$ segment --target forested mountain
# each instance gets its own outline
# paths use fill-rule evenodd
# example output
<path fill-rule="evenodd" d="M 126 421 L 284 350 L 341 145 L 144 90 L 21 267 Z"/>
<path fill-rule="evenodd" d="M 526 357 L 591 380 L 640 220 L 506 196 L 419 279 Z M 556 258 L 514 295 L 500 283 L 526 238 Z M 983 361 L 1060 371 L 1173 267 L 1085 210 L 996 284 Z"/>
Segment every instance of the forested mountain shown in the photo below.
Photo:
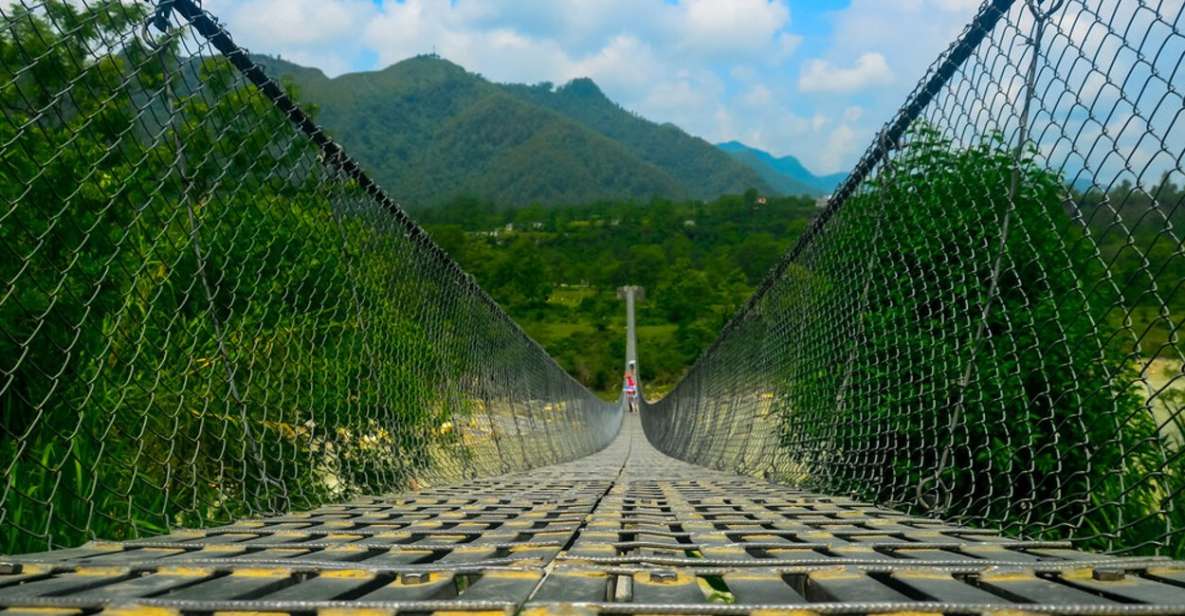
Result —
<path fill-rule="evenodd" d="M 802 194 L 818 196 L 830 194 L 845 180 L 848 174 L 842 173 L 817 176 L 807 169 L 799 160 L 792 156 L 775 157 L 767 152 L 746 145 L 735 140 L 718 144 L 719 149 L 727 153 L 736 160 L 755 170 L 762 178 L 776 190 L 784 194 Z"/>
<path fill-rule="evenodd" d="M 758 174 L 708 143 L 672 126 L 646 121 L 610 101 L 591 80 L 579 79 L 559 88 L 547 83 L 534 86 L 496 84 L 436 56 L 419 56 L 378 71 L 343 75 L 330 79 L 318 70 L 263 56 L 254 57 L 272 76 L 279 76 L 297 90 L 301 100 L 319 107 L 318 121 L 398 200 L 414 206 L 432 206 L 466 194 L 511 205 L 580 203 L 605 199 L 648 199 L 652 197 L 709 199 L 754 188 L 765 194 L 778 192 Z"/>
<path fill-rule="evenodd" d="M 505 86 L 510 92 L 531 103 L 557 112 L 602 135 L 620 143 L 641 159 L 664 170 L 694 198 L 708 199 L 754 187 L 764 192 L 777 191 L 777 187 L 760 177 L 760 172 L 745 165 L 739 165 L 729 156 L 702 139 L 692 136 L 670 123 L 656 124 L 627 111 L 609 99 L 591 79 L 583 78 L 574 80 L 558 88 L 547 82 L 531 86 L 514 84 Z"/>

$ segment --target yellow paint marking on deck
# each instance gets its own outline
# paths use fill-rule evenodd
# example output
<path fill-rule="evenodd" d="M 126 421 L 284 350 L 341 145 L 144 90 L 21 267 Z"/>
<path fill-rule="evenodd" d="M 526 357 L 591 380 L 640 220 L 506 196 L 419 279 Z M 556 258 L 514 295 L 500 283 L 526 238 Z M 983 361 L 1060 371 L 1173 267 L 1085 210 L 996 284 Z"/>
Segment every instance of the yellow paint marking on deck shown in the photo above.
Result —
<path fill-rule="evenodd" d="M 292 574 L 291 570 L 283 568 L 244 568 L 234 570 L 231 575 L 233 577 L 270 578 L 279 578 L 288 577 Z"/>

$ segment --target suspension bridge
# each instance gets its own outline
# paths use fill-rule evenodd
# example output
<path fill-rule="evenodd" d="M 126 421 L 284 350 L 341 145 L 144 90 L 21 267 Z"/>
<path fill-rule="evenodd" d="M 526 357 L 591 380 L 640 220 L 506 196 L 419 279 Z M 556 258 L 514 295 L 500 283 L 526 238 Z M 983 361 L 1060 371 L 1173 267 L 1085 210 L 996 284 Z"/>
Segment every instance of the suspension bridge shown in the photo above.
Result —
<path fill-rule="evenodd" d="M 21 615 L 492 613 L 670 614 L 987 613 L 1185 614 L 1185 354 L 1177 332 L 1183 310 L 1185 195 L 1185 10 L 1178 1 L 990 0 L 917 85 L 822 212 L 670 394 L 628 414 L 577 383 L 412 221 L 370 177 L 198 2 L 19 0 L 0 7 L 0 195 L 0 613 Z M 636 359 L 632 287 L 627 288 L 627 360 Z"/>

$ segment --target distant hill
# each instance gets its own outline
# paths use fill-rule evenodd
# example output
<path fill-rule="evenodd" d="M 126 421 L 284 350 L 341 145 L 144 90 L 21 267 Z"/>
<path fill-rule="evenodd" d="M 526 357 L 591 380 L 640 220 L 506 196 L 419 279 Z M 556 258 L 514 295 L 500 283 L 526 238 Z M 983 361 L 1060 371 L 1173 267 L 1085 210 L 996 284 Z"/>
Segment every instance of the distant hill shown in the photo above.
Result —
<path fill-rule="evenodd" d="M 533 86 L 515 85 L 504 86 L 512 93 L 529 102 L 559 113 L 600 134 L 621 144 L 639 158 L 665 171 L 694 198 L 711 199 L 726 193 L 737 193 L 753 186 L 763 192 L 780 192 L 755 170 L 737 164 L 705 140 L 690 135 L 673 124 L 656 124 L 629 112 L 610 100 L 591 79 L 582 78 L 557 88 L 548 83 Z"/>
<path fill-rule="evenodd" d="M 319 106 L 318 120 L 397 200 L 413 206 L 431 206 L 465 194 L 512 205 L 578 203 L 606 199 L 647 199 L 653 197 L 708 199 L 753 188 L 773 194 L 779 192 L 756 172 L 715 147 L 671 125 L 661 125 L 639 118 L 609 100 L 591 80 L 581 79 L 561 87 L 496 84 L 436 56 L 418 56 L 376 72 L 352 73 L 329 79 L 320 71 L 262 55 L 253 58 L 273 77 L 283 77 L 296 87 L 299 100 Z"/>
<path fill-rule="evenodd" d="M 785 194 L 804 194 L 818 196 L 830 194 L 847 178 L 846 173 L 817 176 L 812 173 L 793 156 L 776 157 L 766 152 L 735 141 L 717 144 L 718 148 L 754 170 L 769 184 L 776 190 Z"/>

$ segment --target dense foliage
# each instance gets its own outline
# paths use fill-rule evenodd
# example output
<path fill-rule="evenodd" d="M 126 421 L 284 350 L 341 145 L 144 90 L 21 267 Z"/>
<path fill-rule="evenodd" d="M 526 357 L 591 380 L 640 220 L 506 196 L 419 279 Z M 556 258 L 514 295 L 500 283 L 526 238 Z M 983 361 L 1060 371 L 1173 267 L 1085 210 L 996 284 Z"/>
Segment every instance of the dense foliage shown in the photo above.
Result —
<path fill-rule="evenodd" d="M 1185 511 L 1173 506 L 1185 484 L 1174 458 L 1171 432 L 1157 426 L 1137 376 L 1145 361 L 1161 352 L 1152 334 L 1141 349 L 1133 332 L 1171 327 L 1132 315 L 1160 300 L 1148 298 L 1149 280 L 1137 281 L 1148 270 L 1163 282 L 1182 280 L 1182 263 L 1167 259 L 1151 270 L 1137 259 L 1124 263 L 1119 245 L 1145 245 L 1164 229 L 1163 219 L 1118 242 L 1104 240 L 1102 256 L 1091 238 L 1099 232 L 1078 216 L 1088 198 L 1067 199 L 1063 180 L 1027 157 L 1017 168 L 1012 152 L 996 139 L 959 149 L 923 126 L 914 132 L 904 152 L 885 166 L 866 191 L 851 200 L 830 228 L 828 241 L 809 255 L 798 283 L 813 289 L 814 308 L 845 306 L 834 330 L 807 331 L 805 344 L 833 350 L 842 370 L 797 365 L 781 408 L 786 446 L 809 451 L 824 472 L 814 479 L 826 489 L 892 503 L 922 503 L 938 513 L 1052 538 L 1073 536 L 1091 547 L 1143 550 L 1185 522 Z"/>
<path fill-rule="evenodd" d="M 441 204 L 460 196 L 474 196 L 504 204 L 574 204 L 602 200 L 647 200 L 652 197 L 709 199 L 755 187 L 767 193 L 774 190 L 755 172 L 710 144 L 671 125 L 658 125 L 631 114 L 608 99 L 589 79 L 577 80 L 558 88 L 549 83 L 531 86 L 494 84 L 436 56 L 419 56 L 375 72 L 347 74 L 330 80 L 317 71 L 272 58 L 257 58 L 273 75 L 289 76 L 300 89 L 303 98 L 321 107 L 320 122 L 360 161 L 391 194 L 405 204 L 422 207 Z"/>
<path fill-rule="evenodd" d="M 590 387 L 611 397 L 617 393 L 624 350 L 624 303 L 616 297 L 618 287 L 629 284 L 644 286 L 646 299 L 638 304 L 640 370 L 651 396 L 669 389 L 707 345 L 818 211 L 813 200 L 804 198 L 761 198 L 753 191 L 708 202 L 607 202 L 568 207 L 501 209 L 489 202 L 465 199 L 416 213 L 420 222 L 566 369 Z"/>
<path fill-rule="evenodd" d="M 0 202 L 4 203 L 0 276 L 8 285 L 0 302 L 0 375 L 0 537 L 0 550 L 12 552 L 79 543 L 95 536 L 118 539 L 225 521 L 251 513 L 306 508 L 361 488 L 397 485 L 425 461 L 426 429 L 448 414 L 416 371 L 445 371 L 445 351 L 427 343 L 424 327 L 391 303 L 399 269 L 372 251 L 354 266 L 370 275 L 351 275 L 343 260 L 343 245 L 376 245 L 380 232 L 359 217 L 335 211 L 330 198 L 358 192 L 345 181 L 326 179 L 307 140 L 276 138 L 290 133 L 288 120 L 253 89 L 240 86 L 236 72 L 223 59 L 180 63 L 175 42 L 155 51 L 129 37 L 118 53 L 94 57 L 94 48 L 140 26 L 145 8 L 111 0 L 81 8 L 64 0 L 48 2 L 34 12 L 12 6 L 0 26 L 0 93 L 6 121 L 0 123 Z M 170 88 L 183 91 L 179 68 L 200 72 L 202 93 L 170 97 Z M 384 317 L 363 322 L 356 304 Z"/>

